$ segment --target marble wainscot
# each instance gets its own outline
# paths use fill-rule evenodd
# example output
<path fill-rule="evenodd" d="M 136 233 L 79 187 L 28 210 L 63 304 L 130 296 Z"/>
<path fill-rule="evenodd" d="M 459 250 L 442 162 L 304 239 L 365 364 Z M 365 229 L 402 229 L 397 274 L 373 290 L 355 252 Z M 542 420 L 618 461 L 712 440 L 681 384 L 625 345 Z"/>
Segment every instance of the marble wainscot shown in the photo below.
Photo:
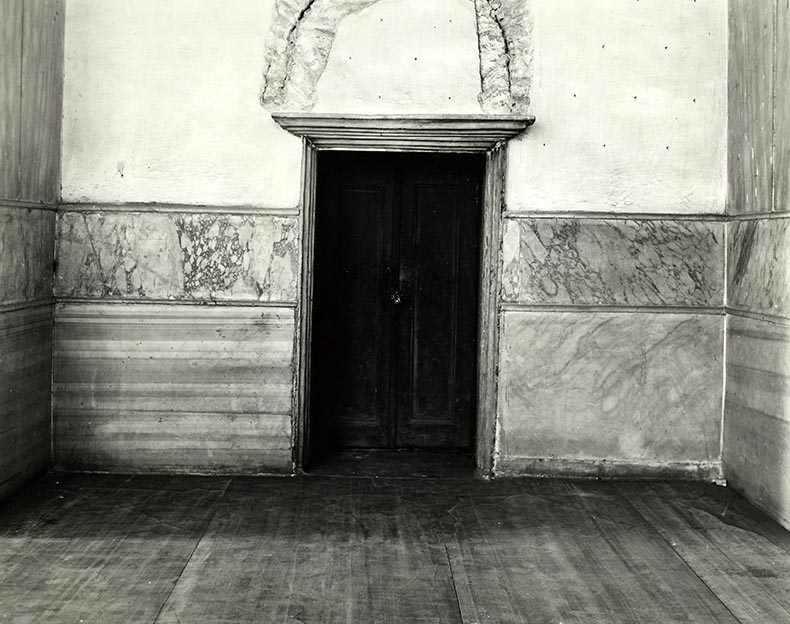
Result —
<path fill-rule="evenodd" d="M 504 230 L 504 250 L 503 296 L 505 301 L 532 304 L 579 304 L 679 306 L 718 306 L 722 304 L 724 238 L 722 222 L 647 220 L 520 218 L 506 220 Z"/>
<path fill-rule="evenodd" d="M 59 262 L 54 292 L 61 297 L 90 297 L 136 299 L 191 299 L 293 302 L 297 301 L 300 259 L 299 219 L 289 216 L 253 215 L 64 212 L 60 215 L 57 253 Z"/>
<path fill-rule="evenodd" d="M 730 315 L 728 319 L 728 352 L 726 394 L 726 413 L 724 421 L 724 463 L 728 482 L 740 492 L 748 494 L 750 500 L 765 510 L 786 527 L 790 528 L 790 428 L 790 325 Z"/>
<path fill-rule="evenodd" d="M 52 271 L 55 228 L 55 213 L 48 210 L 31 210 L 0 206 L 0 249 L 3 261 L 0 261 L 0 304 L 5 304 L 52 299 Z"/>
<path fill-rule="evenodd" d="M 766 314 L 790 317 L 790 218 L 741 221 L 730 223 L 728 277 L 729 307 Z"/>
<path fill-rule="evenodd" d="M 499 402 L 498 471 L 533 474 L 641 474 L 683 476 L 715 476 L 719 471 L 723 348 L 723 318 L 716 314 L 505 312 L 503 327 Z"/>

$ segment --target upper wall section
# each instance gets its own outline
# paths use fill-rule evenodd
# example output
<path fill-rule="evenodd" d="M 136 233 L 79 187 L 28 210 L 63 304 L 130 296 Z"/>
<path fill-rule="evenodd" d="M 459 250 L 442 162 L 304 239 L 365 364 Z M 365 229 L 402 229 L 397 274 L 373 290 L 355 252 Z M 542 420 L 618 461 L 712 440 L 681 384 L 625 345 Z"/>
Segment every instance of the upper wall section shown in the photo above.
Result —
<path fill-rule="evenodd" d="M 417 112 L 535 113 L 538 125 L 511 145 L 506 203 L 511 211 L 586 211 L 682 214 L 723 212 L 725 189 L 725 168 L 727 3 L 678 0 L 602 0 L 593 4 L 562 0 L 232 0 L 221 4 L 195 0 L 69 0 L 67 20 L 63 158 L 63 196 L 67 202 L 151 202 L 294 207 L 298 202 L 300 144 L 273 123 L 267 112 L 278 110 L 401 114 Z"/>
<path fill-rule="evenodd" d="M 196 0 L 69 0 L 66 25 L 63 162 L 63 195 L 64 201 L 201 203 L 219 205 L 249 205 L 271 207 L 294 207 L 298 204 L 301 149 L 300 141 L 279 127 L 260 106 L 258 99 L 266 35 L 273 10 L 272 0 L 227 0 L 219 3 Z"/>
<path fill-rule="evenodd" d="M 726 2 L 715 0 L 696 1 L 670 0 L 579 2 L 575 0 L 532 0 L 530 10 L 532 47 L 530 111 L 538 119 L 533 131 L 511 144 L 508 174 L 508 209 L 520 211 L 561 211 L 570 210 L 663 213 L 719 213 L 724 209 L 727 99 L 727 25 Z"/>
<path fill-rule="evenodd" d="M 474 6 L 467 0 L 439 0 L 429 3 L 419 0 L 382 0 L 367 8 L 348 16 L 340 22 L 325 68 L 314 88 L 303 96 L 316 112 L 357 112 L 366 113 L 395 110 L 414 113 L 447 110 L 462 113 L 481 113 L 478 97 L 480 82 Z M 316 9 L 304 20 L 299 41 L 303 45 L 315 45 L 320 21 L 309 17 L 320 14 L 320 9 Z M 286 80 L 280 93 L 284 96 L 293 92 L 302 95 L 292 80 Z M 268 79 L 263 94 L 265 106 L 273 84 Z M 306 61 L 311 56 L 298 49 L 288 51 Z M 344 3 L 329 3 L 325 1 L 320 5 L 334 11 Z M 314 54 L 321 54 L 322 48 L 319 44 L 313 50 Z M 299 75 L 294 62 L 293 74 Z"/>
<path fill-rule="evenodd" d="M 34 2 L 19 0 L 4 0 L 0 5 L 0 103 L 0 199 L 7 199 L 51 203 L 56 202 L 59 195 L 60 143 L 60 126 L 61 122 L 64 14 L 63 0 L 38 0 Z"/>
<path fill-rule="evenodd" d="M 730 78 L 728 131 L 729 139 L 728 178 L 729 182 L 727 208 L 728 212 L 739 214 L 778 212 L 790 210 L 790 105 L 790 63 L 787 52 L 790 47 L 790 10 L 787 0 L 755 2 L 748 0 L 730 0 L 729 31 L 730 42 L 729 69 Z"/>

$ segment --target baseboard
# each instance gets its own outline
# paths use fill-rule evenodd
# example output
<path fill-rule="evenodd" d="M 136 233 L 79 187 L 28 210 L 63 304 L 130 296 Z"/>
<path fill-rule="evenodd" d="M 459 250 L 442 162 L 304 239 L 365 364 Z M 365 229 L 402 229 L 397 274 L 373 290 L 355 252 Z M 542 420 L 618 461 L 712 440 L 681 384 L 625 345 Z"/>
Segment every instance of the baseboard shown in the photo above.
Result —
<path fill-rule="evenodd" d="M 701 481 L 720 481 L 722 477 L 721 461 L 697 461 L 675 462 L 597 459 L 514 457 L 500 457 L 495 465 L 494 477 L 518 477 L 522 476 L 537 477 L 631 479 L 673 479 Z"/>

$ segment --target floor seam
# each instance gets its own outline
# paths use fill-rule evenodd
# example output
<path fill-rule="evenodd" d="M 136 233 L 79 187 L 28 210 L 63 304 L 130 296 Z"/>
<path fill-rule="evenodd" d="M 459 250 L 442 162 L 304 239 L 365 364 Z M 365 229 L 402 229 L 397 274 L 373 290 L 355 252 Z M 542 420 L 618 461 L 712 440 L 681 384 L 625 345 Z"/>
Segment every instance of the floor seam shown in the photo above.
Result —
<path fill-rule="evenodd" d="M 457 588 L 456 581 L 448 548 L 447 541 L 443 539 L 443 544 L 450 577 L 456 602 L 457 612 L 458 610 L 459 621 L 461 624 L 465 624 L 463 613 L 461 606 Z"/>
<path fill-rule="evenodd" d="M 230 478 L 221 493 L 213 510 L 206 521 L 202 530 L 196 541 L 193 549 L 187 558 L 170 591 L 169 591 L 156 615 L 152 620 L 152 624 L 156 624 L 159 620 L 165 607 L 169 601 L 182 578 L 187 567 L 192 560 L 197 549 L 202 542 L 207 532 L 208 528 L 216 515 L 219 508 L 234 478 Z"/>
<path fill-rule="evenodd" d="M 713 588 L 702 578 L 677 549 L 670 540 L 665 537 L 653 525 L 625 495 L 624 497 L 615 483 L 615 489 L 620 499 L 633 509 L 637 517 L 643 522 L 645 526 L 667 545 L 676 556 L 707 589 L 716 599 L 732 616 L 735 622 L 741 624 L 745 624 L 730 608 Z"/>

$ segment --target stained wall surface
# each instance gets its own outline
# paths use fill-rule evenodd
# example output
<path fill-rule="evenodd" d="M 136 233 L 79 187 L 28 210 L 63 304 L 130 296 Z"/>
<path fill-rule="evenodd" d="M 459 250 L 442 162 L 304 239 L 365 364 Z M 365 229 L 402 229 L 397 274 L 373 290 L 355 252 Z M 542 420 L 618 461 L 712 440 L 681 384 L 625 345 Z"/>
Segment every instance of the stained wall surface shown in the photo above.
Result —
<path fill-rule="evenodd" d="M 46 470 L 50 463 L 51 379 L 53 302 L 52 293 L 52 270 L 56 222 L 54 204 L 59 194 L 60 132 L 64 12 L 62 0 L 31 2 L 8 0 L 0 4 L 0 498 Z"/>
<path fill-rule="evenodd" d="M 261 330 L 254 340 L 276 351 L 295 336 L 293 320 L 300 298 L 302 214 L 299 205 L 300 143 L 270 120 L 274 110 L 373 113 L 533 113 L 539 123 L 509 146 L 502 240 L 500 378 L 496 464 L 498 472 L 608 471 L 613 464 L 707 476 L 717 471 L 720 452 L 724 224 L 720 221 L 726 189 L 726 3 L 676 0 L 578 2 L 461 0 L 230 1 L 70 0 L 67 15 L 63 154 L 63 210 L 59 219 L 57 295 L 63 302 L 56 340 L 55 457 L 63 465 L 119 468 L 220 470 L 234 464 L 232 454 L 215 463 L 211 445 L 184 442 L 193 409 L 170 403 L 156 427 L 135 423 L 150 422 L 140 368 L 123 364 L 138 341 L 147 346 L 154 338 L 132 333 L 139 321 L 167 308 L 177 334 L 210 307 L 214 324 L 225 314 L 236 323 L 252 323 L 241 308 L 291 316 L 277 331 Z M 294 417 L 281 399 L 263 391 L 244 418 L 261 420 L 251 428 L 214 406 L 198 418 L 218 418 L 246 441 L 236 456 L 241 467 L 287 469 L 283 423 L 263 426 L 269 415 Z M 237 349 L 232 342 L 208 345 L 197 331 L 184 339 L 195 362 L 219 350 L 232 360 Z M 137 429 L 155 444 L 181 444 L 177 462 L 141 453 Z M 127 407 L 111 416 L 90 397 L 99 385 Z M 281 387 L 284 363 L 259 368 L 262 385 Z M 667 391 L 677 368 L 690 373 L 676 394 Z M 87 350 L 65 330 L 77 335 L 97 343 Z M 544 328 L 562 347 L 537 340 Z M 693 395 L 697 410 L 685 410 L 680 399 Z M 113 363 L 102 373 L 104 361 L 87 353 L 106 353 Z M 611 375 L 600 378 L 594 369 L 605 360 Z M 130 331 L 128 349 L 115 341 Z M 556 395 L 567 397 L 565 405 L 551 405 Z M 685 339 L 705 335 L 705 344 Z"/>
<path fill-rule="evenodd" d="M 734 216 L 728 225 L 727 296 L 728 320 L 726 398 L 724 421 L 724 469 L 729 483 L 786 526 L 790 528 L 790 198 L 788 194 L 788 156 L 790 152 L 790 114 L 786 105 L 786 91 L 790 82 L 790 12 L 787 0 L 759 3 L 734 0 L 730 4 L 730 50 L 731 98 L 728 212 Z"/>

